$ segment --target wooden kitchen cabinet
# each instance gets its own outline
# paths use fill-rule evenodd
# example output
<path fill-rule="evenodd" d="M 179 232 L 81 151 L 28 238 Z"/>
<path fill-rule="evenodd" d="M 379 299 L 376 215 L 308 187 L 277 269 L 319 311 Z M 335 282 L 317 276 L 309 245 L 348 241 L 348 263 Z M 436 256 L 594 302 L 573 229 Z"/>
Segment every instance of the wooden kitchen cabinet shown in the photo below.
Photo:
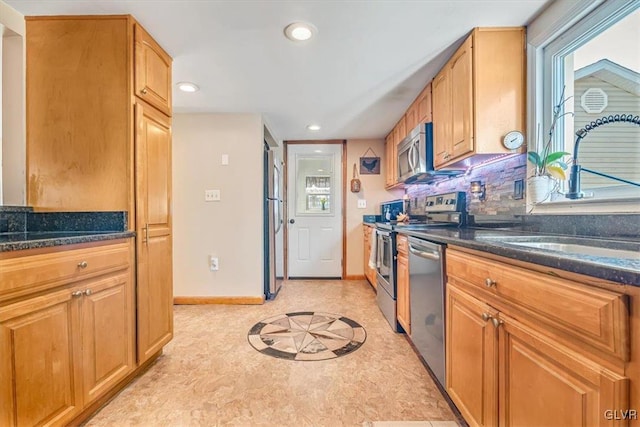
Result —
<path fill-rule="evenodd" d="M 141 25 L 135 24 L 135 94 L 168 116 L 171 116 L 172 108 L 171 104 L 172 88 L 172 59 L 144 29 Z"/>
<path fill-rule="evenodd" d="M 396 176 L 397 174 L 395 165 L 397 161 L 396 154 L 395 137 L 395 133 L 393 130 L 386 136 L 385 147 L 386 164 L 385 177 L 385 188 L 389 188 L 395 185 L 397 180 Z"/>
<path fill-rule="evenodd" d="M 376 275 L 377 273 L 376 269 L 369 266 L 369 262 L 371 254 L 372 249 L 373 241 L 376 238 L 375 227 L 363 226 L 364 234 L 364 273 L 366 278 L 375 290 L 377 287 L 377 279 Z"/>
<path fill-rule="evenodd" d="M 127 376 L 135 367 L 134 349 L 135 345 L 134 323 L 133 246 L 131 242 L 116 241 L 99 245 L 87 244 L 80 248 L 63 252 L 34 250 L 11 253 L 0 260 L 0 288 L 6 290 L 22 272 L 25 284 L 36 280 L 44 291 L 0 301 L 0 425 L 64 425 L 80 414 L 82 410 Z M 74 259 L 78 273 L 70 278 L 64 269 L 50 269 L 57 257 L 64 267 L 69 259 Z M 94 268 L 92 254 L 111 260 Z M 42 266 L 38 274 L 34 274 L 38 266 Z"/>
<path fill-rule="evenodd" d="M 405 114 L 405 118 L 406 134 L 408 134 L 419 124 L 423 124 L 428 122 L 432 122 L 432 118 L 431 83 L 429 83 L 416 98 Z"/>
<path fill-rule="evenodd" d="M 469 424 L 475 426 L 558 425 L 564 426 L 609 425 L 603 413 L 610 408 L 626 409 L 629 404 L 629 380 L 625 374 L 625 363 L 629 358 L 628 349 L 629 337 L 626 297 L 622 294 L 530 270 L 523 265 L 515 266 L 494 258 L 488 259 L 474 252 L 449 247 L 447 253 L 447 388 L 450 396 Z"/>
<path fill-rule="evenodd" d="M 414 103 L 417 107 L 417 121 L 416 125 L 423 123 L 432 122 L 432 88 L 431 83 L 428 83 L 419 95 Z"/>
<path fill-rule="evenodd" d="M 141 102 L 136 102 L 137 133 L 136 138 L 136 198 L 137 250 L 138 360 L 139 364 L 146 361 L 173 338 L 172 237 L 171 218 L 171 131 L 169 118 Z"/>
<path fill-rule="evenodd" d="M 399 121 L 391 132 L 386 136 L 385 148 L 387 159 L 387 170 L 385 180 L 385 188 L 387 189 L 396 188 L 403 185 L 403 183 L 398 182 L 397 149 L 398 144 L 403 140 L 406 135 L 406 130 L 405 117 L 403 116 Z"/>
<path fill-rule="evenodd" d="M 138 363 L 142 363 L 155 354 L 171 339 L 173 329 L 172 290 L 171 141 L 171 58 L 131 16 L 110 15 L 106 16 L 47 16 L 26 18 L 27 98 L 27 201 L 37 210 L 74 211 L 124 211 L 128 212 L 129 230 L 136 230 Z"/>
<path fill-rule="evenodd" d="M 470 425 L 485 426 L 496 426 L 498 419 L 498 407 L 497 403 L 498 391 L 497 365 L 498 361 L 498 343 L 496 330 L 487 320 L 496 314 L 496 310 L 450 285 L 447 289 L 446 312 L 446 380 L 447 392 Z"/>
<path fill-rule="evenodd" d="M 415 128 L 419 122 L 418 121 L 418 105 L 417 100 L 412 103 L 408 109 L 405 114 L 405 125 L 408 133 Z"/>
<path fill-rule="evenodd" d="M 407 236 L 401 235 L 397 235 L 397 267 L 396 271 L 397 277 L 397 320 L 407 334 L 411 334 L 411 322 L 410 299 L 409 274 L 409 264 L 408 243 Z"/>
<path fill-rule="evenodd" d="M 525 102 L 526 68 L 525 45 L 525 32 L 523 28 L 476 28 L 432 81 L 433 96 L 434 162 L 436 168 L 469 166 L 486 160 L 497 155 L 512 153 L 502 145 L 502 138 L 510 131 L 517 130 L 524 133 L 526 107 Z M 524 152 L 524 147 L 519 151 Z"/>

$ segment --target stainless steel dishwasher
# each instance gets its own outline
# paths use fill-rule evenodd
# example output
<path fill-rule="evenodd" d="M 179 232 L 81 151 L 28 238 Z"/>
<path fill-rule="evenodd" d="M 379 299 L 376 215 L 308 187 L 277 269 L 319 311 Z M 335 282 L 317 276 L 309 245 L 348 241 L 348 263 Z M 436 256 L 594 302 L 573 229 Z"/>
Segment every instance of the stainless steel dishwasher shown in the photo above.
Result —
<path fill-rule="evenodd" d="M 444 309 L 444 245 L 439 244 L 413 237 L 409 237 L 410 308 L 411 312 L 411 340 L 443 388 L 446 390 L 445 378 Z"/>

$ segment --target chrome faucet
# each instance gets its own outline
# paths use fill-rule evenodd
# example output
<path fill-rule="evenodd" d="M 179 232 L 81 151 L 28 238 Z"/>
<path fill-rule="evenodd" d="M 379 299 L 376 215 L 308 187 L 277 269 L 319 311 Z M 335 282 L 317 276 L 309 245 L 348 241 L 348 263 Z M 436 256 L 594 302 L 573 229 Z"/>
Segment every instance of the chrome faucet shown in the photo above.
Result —
<path fill-rule="evenodd" d="M 635 186 L 640 187 L 640 184 L 634 182 L 582 167 L 578 163 L 578 154 L 579 144 L 590 131 L 600 126 L 612 123 L 621 122 L 627 122 L 633 124 L 640 125 L 640 116 L 629 114 L 616 114 L 602 117 L 590 123 L 576 132 L 577 138 L 574 145 L 573 161 L 570 172 L 569 181 L 569 190 L 564 197 L 571 199 L 579 199 L 585 196 L 581 191 L 580 178 L 580 172 L 583 171 L 614 180 Z"/>

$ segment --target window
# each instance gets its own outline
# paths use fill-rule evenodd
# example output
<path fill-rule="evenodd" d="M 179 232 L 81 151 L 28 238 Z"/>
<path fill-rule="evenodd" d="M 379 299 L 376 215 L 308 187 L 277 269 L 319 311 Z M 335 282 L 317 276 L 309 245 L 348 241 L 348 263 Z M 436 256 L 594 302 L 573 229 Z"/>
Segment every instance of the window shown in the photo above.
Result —
<path fill-rule="evenodd" d="M 582 1 L 581 8 L 568 6 L 562 25 L 555 23 L 561 30 L 537 36 L 537 40 L 529 43 L 530 74 L 533 82 L 530 88 L 534 114 L 529 124 L 532 136 L 536 134 L 535 129 L 549 130 L 553 107 L 563 95 L 569 100 L 564 104 L 564 119 L 559 123 L 554 136 L 555 150 L 572 153 L 565 158 L 572 162 L 577 131 L 604 117 L 640 117 L 640 0 L 611 0 L 605 1 Z M 640 183 L 640 125 L 619 121 L 612 123 L 589 127 L 579 143 L 577 164 L 581 164 L 580 189 L 586 196 L 579 200 L 570 200 L 563 193 L 554 198 L 555 202 L 586 205 L 601 202 L 617 199 L 614 212 L 628 200 L 640 198 L 640 188 L 624 182 Z M 568 181 L 565 180 L 561 193 L 569 192 Z M 537 33 L 546 32 L 538 24 Z M 532 25 L 535 39 L 536 26 Z M 529 148 L 535 148 L 535 141 Z"/>

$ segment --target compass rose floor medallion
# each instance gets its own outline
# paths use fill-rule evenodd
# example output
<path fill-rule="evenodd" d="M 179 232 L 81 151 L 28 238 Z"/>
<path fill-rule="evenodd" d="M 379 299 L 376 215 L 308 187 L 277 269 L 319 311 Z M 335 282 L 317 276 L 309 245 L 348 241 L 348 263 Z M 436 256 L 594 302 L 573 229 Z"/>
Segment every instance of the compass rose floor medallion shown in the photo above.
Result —
<path fill-rule="evenodd" d="M 320 312 L 294 312 L 271 317 L 260 322 L 253 326 L 248 334 L 248 341 L 255 349 L 264 354 L 278 358 L 303 361 L 313 361 L 331 359 L 346 355 L 358 349 L 366 341 L 366 333 L 364 328 L 356 322 L 348 318 L 338 315 Z"/>

